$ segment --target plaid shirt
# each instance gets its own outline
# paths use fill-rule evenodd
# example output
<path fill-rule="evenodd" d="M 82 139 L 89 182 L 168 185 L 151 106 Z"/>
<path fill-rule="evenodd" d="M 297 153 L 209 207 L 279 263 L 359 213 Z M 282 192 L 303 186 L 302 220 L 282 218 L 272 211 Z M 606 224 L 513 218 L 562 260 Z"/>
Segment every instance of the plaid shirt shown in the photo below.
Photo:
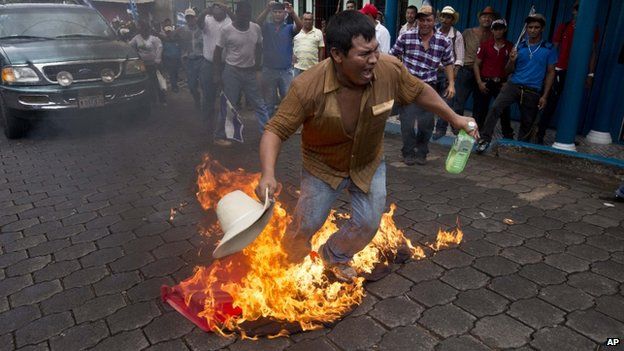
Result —
<path fill-rule="evenodd" d="M 413 30 L 405 33 L 400 36 L 391 50 L 389 54 L 402 58 L 403 63 L 410 73 L 416 76 L 427 83 L 435 83 L 437 80 L 437 73 L 438 67 L 450 65 L 454 62 L 452 42 L 440 32 L 436 31 L 429 41 L 429 50 L 425 50 L 421 41 L 418 30 Z"/>

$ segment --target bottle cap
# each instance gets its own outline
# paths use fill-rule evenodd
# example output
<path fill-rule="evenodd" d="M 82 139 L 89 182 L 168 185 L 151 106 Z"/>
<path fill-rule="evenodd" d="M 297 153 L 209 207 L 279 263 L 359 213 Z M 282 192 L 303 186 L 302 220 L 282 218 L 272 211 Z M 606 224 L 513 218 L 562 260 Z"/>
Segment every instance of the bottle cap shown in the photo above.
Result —
<path fill-rule="evenodd" d="M 477 124 L 475 122 L 471 121 L 468 124 L 468 130 L 469 132 L 475 130 L 477 128 Z"/>

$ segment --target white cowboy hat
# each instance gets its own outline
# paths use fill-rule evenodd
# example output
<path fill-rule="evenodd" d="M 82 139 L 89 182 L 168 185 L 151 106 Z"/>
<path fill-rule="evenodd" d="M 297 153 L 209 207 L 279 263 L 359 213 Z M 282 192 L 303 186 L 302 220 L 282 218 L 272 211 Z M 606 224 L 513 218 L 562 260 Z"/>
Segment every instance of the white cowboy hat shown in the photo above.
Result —
<path fill-rule="evenodd" d="M 255 240 L 258 235 L 262 232 L 272 217 L 274 201 L 269 200 L 268 189 L 267 190 L 264 205 L 258 202 L 243 192 L 239 190 L 234 191 L 225 195 L 218 203 L 216 209 L 216 214 L 224 234 L 223 238 L 212 254 L 214 258 L 220 258 L 241 251 Z"/>
<path fill-rule="evenodd" d="M 456 24 L 458 22 L 459 18 L 459 14 L 453 7 L 449 6 L 445 6 L 440 13 L 443 14 L 448 14 L 452 16 L 453 17 L 453 21 L 452 24 Z"/>

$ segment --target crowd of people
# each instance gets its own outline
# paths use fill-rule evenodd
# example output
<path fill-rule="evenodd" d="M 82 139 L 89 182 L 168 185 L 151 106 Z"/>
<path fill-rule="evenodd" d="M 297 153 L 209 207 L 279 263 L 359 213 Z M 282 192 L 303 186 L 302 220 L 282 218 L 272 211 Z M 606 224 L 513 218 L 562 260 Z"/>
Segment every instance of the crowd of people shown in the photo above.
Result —
<path fill-rule="evenodd" d="M 382 24 L 382 15 L 373 4 L 367 4 L 357 10 L 355 1 L 347 0 L 345 11 L 358 11 L 367 16 L 374 27 L 380 52 L 398 57 L 410 73 L 433 87 L 457 114 L 463 115 L 467 101 L 472 97 L 472 112 L 482 134 L 476 152 L 487 151 L 499 120 L 503 137 L 544 144 L 545 132 L 555 112 L 564 83 L 578 8 L 578 2 L 572 7 L 573 20 L 558 26 L 551 43 L 543 36 L 547 18 L 540 14 L 532 14 L 525 19 L 525 35 L 514 44 L 506 38 L 508 22 L 489 6 L 478 13 L 478 26 L 460 32 L 455 27 L 460 15 L 452 6 L 446 6 L 439 12 L 428 5 L 408 7 L 405 13 L 406 22 L 400 29 L 397 40 L 391 47 L 390 31 Z M 270 1 L 254 21 L 249 3 L 244 1 L 237 4 L 235 13 L 222 1 L 216 1 L 203 12 L 188 8 L 185 12 L 186 25 L 175 29 L 168 18 L 157 27 L 141 21 L 135 29 L 137 34 L 128 39 L 144 60 L 152 82 L 154 102 L 166 103 L 166 97 L 159 85 L 158 68 L 168 77 L 172 92 L 178 92 L 179 71 L 183 70 L 196 107 L 204 114 L 216 145 L 225 146 L 232 144 L 224 134 L 224 121 L 215 110 L 215 100 L 221 90 L 232 104 L 239 105 L 242 96 L 255 113 L 261 130 L 274 113 L 281 100 L 286 94 L 293 79 L 325 58 L 325 20 L 319 29 L 315 27 L 313 14 L 305 11 L 300 18 L 290 3 Z M 402 155 L 406 165 L 426 164 L 429 139 L 439 139 L 448 133 L 448 123 L 414 104 L 394 107 L 399 111 L 403 141 Z M 512 127 L 509 110 L 512 104 L 517 104 L 520 112 L 520 127 L 516 132 Z M 591 84 L 596 60 L 593 54 L 586 83 Z M 127 33 L 126 26 L 115 23 L 120 35 Z"/>

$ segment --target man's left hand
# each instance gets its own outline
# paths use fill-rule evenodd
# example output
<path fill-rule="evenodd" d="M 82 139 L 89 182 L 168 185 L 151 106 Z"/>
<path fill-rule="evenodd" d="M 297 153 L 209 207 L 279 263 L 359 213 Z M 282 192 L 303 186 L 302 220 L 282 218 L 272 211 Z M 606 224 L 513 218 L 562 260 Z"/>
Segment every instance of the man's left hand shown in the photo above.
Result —
<path fill-rule="evenodd" d="M 444 97 L 448 99 L 450 99 L 454 97 L 455 95 L 455 89 L 453 85 L 449 85 L 444 93 Z"/>
<path fill-rule="evenodd" d="M 285 11 L 290 14 L 292 14 L 294 10 L 293 6 L 289 3 L 289 2 L 285 1 L 284 2 Z"/>
<path fill-rule="evenodd" d="M 457 115 L 454 123 L 452 123 L 452 127 L 457 130 L 461 129 L 474 138 L 478 140 L 480 137 L 477 124 L 474 118 L 465 116 L 461 116 Z M 471 128 L 472 125 L 475 128 Z"/>
<path fill-rule="evenodd" d="M 541 110 L 545 107 L 547 102 L 547 98 L 545 96 L 541 96 L 538 103 L 538 109 Z"/>

